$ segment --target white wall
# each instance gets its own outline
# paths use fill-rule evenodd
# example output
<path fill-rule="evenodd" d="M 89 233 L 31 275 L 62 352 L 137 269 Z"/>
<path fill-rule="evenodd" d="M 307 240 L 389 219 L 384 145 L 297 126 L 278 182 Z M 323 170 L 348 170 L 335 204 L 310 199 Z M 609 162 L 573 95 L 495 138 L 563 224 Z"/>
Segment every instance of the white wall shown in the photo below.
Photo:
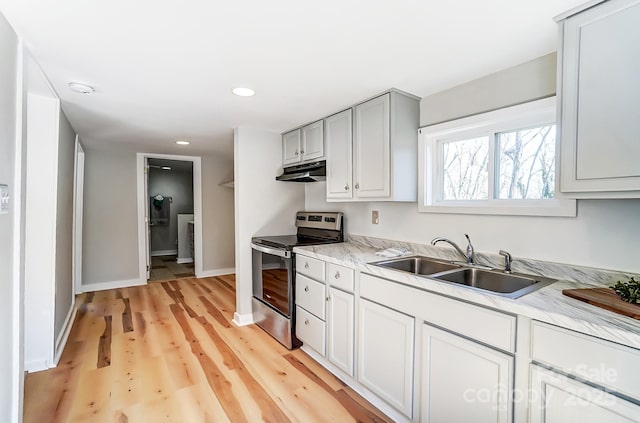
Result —
<path fill-rule="evenodd" d="M 151 227 L 151 253 L 163 251 L 177 250 L 178 230 L 177 214 L 193 214 L 194 210 L 193 205 L 193 175 L 192 171 L 179 170 L 166 170 L 155 168 L 149 168 L 149 184 L 148 188 L 150 197 L 158 194 L 171 197 L 172 201 L 170 204 L 170 217 L 168 225 L 155 225 Z"/>
<path fill-rule="evenodd" d="M 136 174 L 136 154 L 139 149 L 134 146 L 130 147 L 85 145 L 85 179 L 83 253 L 83 285 L 135 280 L 139 279 Z M 233 191 L 217 186 L 232 174 L 233 162 L 222 158 L 202 156 L 203 256 L 203 270 L 205 274 L 213 270 L 233 267 Z"/>
<path fill-rule="evenodd" d="M 21 416 L 20 401 L 22 389 L 21 383 L 22 377 L 20 353 L 22 349 L 20 344 L 16 345 L 16 340 L 20 338 L 17 328 L 20 328 L 20 282 L 19 267 L 20 248 L 15 245 L 16 234 L 20 232 L 20 220 L 15 201 L 21 197 L 20 181 L 16 177 L 16 170 L 20 175 L 19 160 L 22 150 L 15 148 L 21 137 L 22 128 L 17 128 L 17 121 L 22 114 L 17 102 L 18 94 L 22 89 L 19 71 L 21 68 L 18 38 L 4 17 L 0 14 L 0 94 L 0 158 L 0 184 L 8 184 L 12 201 L 9 213 L 0 215 L 0 253 L 0 284 L 3 292 L 0 298 L 0 337 L 4 342 L 4 347 L 0 349 L 0 421 L 15 421 Z"/>
<path fill-rule="evenodd" d="M 421 243 L 426 243 L 436 236 L 446 236 L 464 246 L 463 232 L 469 233 L 477 251 L 496 253 L 500 249 L 509 250 L 517 261 L 517 256 L 548 261 L 596 267 L 638 273 L 640 269 L 640 249 L 638 242 L 640 238 L 640 200 L 578 200 L 578 215 L 574 218 L 507 216 L 488 216 L 417 213 L 417 203 L 325 203 L 325 183 L 306 184 L 305 208 L 310 211 L 336 210 L 345 212 L 347 233 Z M 528 63 L 511 68 L 422 99 L 421 104 L 421 126 L 426 125 L 554 94 L 551 88 L 555 87 L 555 55 L 548 55 Z M 374 209 L 380 211 L 380 225 L 371 225 L 371 213 Z"/>
<path fill-rule="evenodd" d="M 252 273 L 251 260 L 252 256 L 250 244 L 252 237 L 258 235 L 283 235 L 295 233 L 295 212 L 304 209 L 304 184 L 283 182 L 274 180 L 281 170 L 282 159 L 280 134 L 251 128 L 241 127 L 235 130 L 234 137 L 235 177 L 236 279 L 236 323 L 242 324 L 251 319 Z"/>

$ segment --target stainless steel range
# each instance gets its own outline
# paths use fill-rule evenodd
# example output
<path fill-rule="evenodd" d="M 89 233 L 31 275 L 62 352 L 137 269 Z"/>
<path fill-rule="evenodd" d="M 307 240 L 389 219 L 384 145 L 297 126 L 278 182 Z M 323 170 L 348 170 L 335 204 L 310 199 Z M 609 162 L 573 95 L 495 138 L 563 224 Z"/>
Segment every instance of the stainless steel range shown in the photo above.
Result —
<path fill-rule="evenodd" d="M 253 314 L 254 322 L 270 334 L 286 347 L 292 349 L 300 346 L 301 342 L 295 337 L 295 254 L 292 250 L 295 246 L 314 245 L 344 242 L 343 214 L 339 212 L 297 212 L 296 217 L 297 234 L 293 235 L 272 236 L 252 237 L 253 296 Z"/>

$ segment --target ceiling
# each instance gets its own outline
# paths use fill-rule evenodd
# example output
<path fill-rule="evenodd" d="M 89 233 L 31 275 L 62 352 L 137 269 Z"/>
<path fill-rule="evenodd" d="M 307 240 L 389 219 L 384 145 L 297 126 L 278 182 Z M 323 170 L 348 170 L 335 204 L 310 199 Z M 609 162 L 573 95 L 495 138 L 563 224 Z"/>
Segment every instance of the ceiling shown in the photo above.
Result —
<path fill-rule="evenodd" d="M 333 112 L 389 88 L 398 88 L 422 97 L 552 52 L 556 49 L 556 25 L 552 17 L 583 2 L 579 0 L 426 0 L 364 1 L 327 0 L 314 4 L 297 0 L 177 1 L 153 0 L 124 1 L 70 0 L 0 0 L 0 10 L 14 26 L 60 96 L 66 115 L 85 144 L 106 147 L 123 145 L 144 148 L 151 153 L 233 155 L 233 128 L 244 125 L 281 132 Z M 80 81 L 94 85 L 98 91 L 90 96 L 69 91 L 68 81 Z M 235 97 L 230 89 L 239 86 L 251 87 L 258 93 L 252 98 Z M 183 148 L 174 144 L 180 138 L 192 143 Z"/>

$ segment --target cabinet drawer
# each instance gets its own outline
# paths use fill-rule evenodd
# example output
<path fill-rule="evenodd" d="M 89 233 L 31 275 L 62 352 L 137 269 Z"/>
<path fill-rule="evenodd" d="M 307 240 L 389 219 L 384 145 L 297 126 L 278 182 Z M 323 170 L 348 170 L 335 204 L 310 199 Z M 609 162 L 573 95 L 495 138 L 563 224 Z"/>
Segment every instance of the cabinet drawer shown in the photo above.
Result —
<path fill-rule="evenodd" d="M 532 360 L 547 365 L 567 373 L 576 375 L 584 379 L 636 399 L 640 399 L 640 350 L 628 347 L 576 332 L 540 322 L 534 321 L 532 325 Z"/>
<path fill-rule="evenodd" d="M 474 305 L 380 278 L 364 274 L 360 275 L 360 294 L 364 297 L 419 318 L 434 325 L 444 328 L 508 352 L 515 352 L 515 344 L 516 317 L 483 307 Z"/>
<path fill-rule="evenodd" d="M 296 334 L 297 338 L 304 342 L 305 345 L 309 346 L 324 356 L 325 354 L 325 322 L 321 320 L 301 307 L 297 306 L 296 309 Z"/>
<path fill-rule="evenodd" d="M 297 274 L 296 281 L 296 287 L 295 291 L 296 297 L 296 305 L 299 305 L 319 318 L 325 321 L 325 286 L 324 284 L 311 279 L 303 275 Z"/>
<path fill-rule="evenodd" d="M 296 254 L 296 271 L 301 274 L 305 275 L 318 281 L 325 282 L 325 263 L 320 260 L 304 256 L 305 255 Z"/>
<path fill-rule="evenodd" d="M 341 289 L 349 292 L 353 292 L 354 288 L 354 270 L 346 267 L 334 264 L 327 263 L 327 281 L 330 285 Z"/>

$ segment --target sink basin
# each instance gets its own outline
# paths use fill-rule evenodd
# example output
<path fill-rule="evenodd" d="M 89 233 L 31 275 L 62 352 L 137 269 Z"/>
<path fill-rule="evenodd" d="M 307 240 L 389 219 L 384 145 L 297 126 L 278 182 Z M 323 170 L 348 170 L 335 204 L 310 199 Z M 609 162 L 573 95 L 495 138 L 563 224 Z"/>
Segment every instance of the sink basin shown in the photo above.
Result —
<path fill-rule="evenodd" d="M 379 262 L 374 264 L 381 267 L 389 268 L 419 275 L 430 275 L 461 268 L 458 265 L 443 261 L 436 260 L 421 256 L 412 256 Z"/>
<path fill-rule="evenodd" d="M 462 268 L 457 270 L 444 273 L 433 277 L 435 279 L 454 283 L 490 292 L 499 295 L 511 298 L 516 298 L 555 282 L 553 279 L 530 275 L 513 274 L 497 271 L 474 268 Z"/>

